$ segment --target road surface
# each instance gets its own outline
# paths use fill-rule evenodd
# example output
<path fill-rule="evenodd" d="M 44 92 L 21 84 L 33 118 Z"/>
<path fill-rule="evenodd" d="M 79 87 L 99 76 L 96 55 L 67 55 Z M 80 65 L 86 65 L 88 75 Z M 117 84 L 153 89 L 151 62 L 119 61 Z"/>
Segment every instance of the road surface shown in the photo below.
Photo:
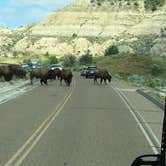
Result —
<path fill-rule="evenodd" d="M 0 105 L 0 165 L 6 165 L 40 166 L 130 166 L 134 158 L 139 155 L 149 153 L 153 153 L 152 149 L 140 128 L 126 104 L 122 99 L 110 85 L 93 85 L 93 81 L 89 79 L 84 79 L 79 77 L 75 77 L 71 87 L 60 86 L 58 81 L 49 82 L 49 86 L 40 86 L 14 99 Z"/>

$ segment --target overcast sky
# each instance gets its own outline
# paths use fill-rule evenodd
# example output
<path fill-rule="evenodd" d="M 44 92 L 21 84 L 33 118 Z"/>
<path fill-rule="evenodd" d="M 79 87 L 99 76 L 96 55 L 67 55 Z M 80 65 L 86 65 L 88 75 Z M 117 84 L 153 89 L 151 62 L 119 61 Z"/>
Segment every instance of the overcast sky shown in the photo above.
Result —
<path fill-rule="evenodd" d="M 54 11 L 63 7 L 75 1 L 73 0 L 0 0 L 0 25 L 13 29 L 20 26 L 32 23 L 37 23 L 39 22 L 53 11 Z"/>

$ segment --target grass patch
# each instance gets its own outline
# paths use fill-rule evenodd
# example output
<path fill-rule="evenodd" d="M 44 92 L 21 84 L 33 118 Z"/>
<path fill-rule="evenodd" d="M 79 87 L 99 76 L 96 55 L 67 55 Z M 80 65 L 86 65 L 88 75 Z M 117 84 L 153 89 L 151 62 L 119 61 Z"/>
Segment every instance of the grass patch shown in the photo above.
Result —
<path fill-rule="evenodd" d="M 25 56 L 12 58 L 10 57 L 11 58 L 7 57 L 0 57 L 0 63 L 7 63 L 14 64 L 12 63 L 16 64 L 14 63 L 18 64 L 16 63 L 22 63 L 26 60 L 32 59 L 30 60 L 35 61 L 36 61 L 44 63 L 44 62 L 48 60 L 48 58 L 44 56 L 34 55 L 30 55 L 28 56 L 27 56 L 23 57 Z"/>
<path fill-rule="evenodd" d="M 107 57 L 98 57 L 94 58 L 94 60 L 96 63 L 98 67 L 105 68 L 110 71 L 110 73 L 114 74 L 118 74 L 123 76 L 127 76 L 135 74 L 139 75 L 148 76 L 153 76 L 154 68 L 153 69 L 154 64 L 160 67 L 160 72 L 156 74 L 156 77 L 164 79 L 166 79 L 166 66 L 164 61 L 162 60 L 158 60 L 150 58 L 152 57 L 140 56 L 124 56 L 126 57 L 118 56 L 111 56 Z"/>

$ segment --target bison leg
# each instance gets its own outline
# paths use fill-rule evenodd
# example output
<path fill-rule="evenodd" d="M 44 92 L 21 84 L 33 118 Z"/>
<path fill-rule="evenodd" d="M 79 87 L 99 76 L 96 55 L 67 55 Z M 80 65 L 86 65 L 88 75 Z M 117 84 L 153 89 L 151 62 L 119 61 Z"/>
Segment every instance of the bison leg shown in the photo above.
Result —
<path fill-rule="evenodd" d="M 30 78 L 31 82 L 31 86 L 33 83 L 33 77 Z"/>
<path fill-rule="evenodd" d="M 31 86 L 33 83 L 33 78 L 34 78 L 32 74 L 30 72 L 30 74 Z"/>
<path fill-rule="evenodd" d="M 97 79 L 100 77 L 95 76 L 94 79 L 94 84 L 97 83 L 98 85 L 98 83 Z"/>
<path fill-rule="evenodd" d="M 72 79 L 69 79 L 68 81 L 68 85 L 69 87 L 72 81 Z"/>
<path fill-rule="evenodd" d="M 55 76 L 54 80 L 56 80 L 57 76 Z"/>
<path fill-rule="evenodd" d="M 69 80 L 67 79 L 65 79 L 66 86 L 69 86 Z"/>
<path fill-rule="evenodd" d="M 60 78 L 60 86 L 62 86 L 62 78 Z"/>
<path fill-rule="evenodd" d="M 42 85 L 43 85 L 44 80 L 42 79 L 40 79 L 41 86 Z"/>
<path fill-rule="evenodd" d="M 45 85 L 48 85 L 47 80 L 46 78 L 44 81 Z"/>
<path fill-rule="evenodd" d="M 106 78 L 105 77 L 104 80 L 106 86 L 107 84 Z"/>
<path fill-rule="evenodd" d="M 25 74 L 24 79 L 27 80 L 27 76 Z"/>
<path fill-rule="evenodd" d="M 95 76 L 94 79 L 94 85 L 97 81 L 97 78 Z"/>
<path fill-rule="evenodd" d="M 33 83 L 33 79 L 31 79 L 31 86 Z"/>
<path fill-rule="evenodd" d="M 100 79 L 100 84 L 102 84 L 103 80 L 103 78 Z"/>

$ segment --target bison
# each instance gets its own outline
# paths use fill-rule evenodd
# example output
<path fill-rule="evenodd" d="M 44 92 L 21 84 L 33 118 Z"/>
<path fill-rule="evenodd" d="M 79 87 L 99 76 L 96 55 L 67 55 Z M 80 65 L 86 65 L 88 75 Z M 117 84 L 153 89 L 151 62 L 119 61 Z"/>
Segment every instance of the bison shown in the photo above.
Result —
<path fill-rule="evenodd" d="M 64 80 L 67 86 L 71 86 L 69 85 L 71 84 L 73 75 L 71 70 L 69 69 L 64 69 L 60 70 L 57 74 L 57 75 L 60 79 L 60 85 L 62 85 L 62 80 Z"/>
<path fill-rule="evenodd" d="M 13 77 L 13 73 L 9 67 L 5 65 L 6 66 L 0 66 L 0 77 L 4 77 L 4 80 L 7 81 L 11 81 Z"/>
<path fill-rule="evenodd" d="M 21 68 L 21 66 L 17 64 L 11 64 L 10 63 L 9 68 L 13 73 L 14 75 L 20 78 L 26 78 L 26 75 L 27 73 L 25 69 Z"/>
<path fill-rule="evenodd" d="M 54 79 L 56 80 L 57 77 L 59 81 L 60 77 L 60 71 L 62 71 L 58 68 L 54 69 L 53 69 L 55 77 Z"/>
<path fill-rule="evenodd" d="M 96 70 L 96 72 L 94 78 L 94 84 L 97 83 L 97 79 L 100 78 L 100 83 L 101 85 L 104 79 L 105 84 L 107 84 L 107 79 L 110 83 L 111 82 L 112 77 L 108 72 L 106 69 L 100 69 Z"/>
<path fill-rule="evenodd" d="M 30 72 L 30 76 L 31 84 L 33 84 L 33 79 L 36 78 L 40 79 L 40 82 L 42 86 L 43 84 L 43 83 L 47 85 L 47 80 L 50 79 L 55 79 L 56 78 L 56 74 L 54 70 L 51 70 L 47 68 L 43 67 L 39 69 L 34 69 L 31 71 Z"/>
<path fill-rule="evenodd" d="M 16 64 L 0 64 L 0 75 L 1 79 L 3 77 L 5 81 L 11 81 L 14 75 L 17 77 L 22 78 L 26 78 L 26 71 L 23 69 L 22 69 L 20 65 Z"/>

